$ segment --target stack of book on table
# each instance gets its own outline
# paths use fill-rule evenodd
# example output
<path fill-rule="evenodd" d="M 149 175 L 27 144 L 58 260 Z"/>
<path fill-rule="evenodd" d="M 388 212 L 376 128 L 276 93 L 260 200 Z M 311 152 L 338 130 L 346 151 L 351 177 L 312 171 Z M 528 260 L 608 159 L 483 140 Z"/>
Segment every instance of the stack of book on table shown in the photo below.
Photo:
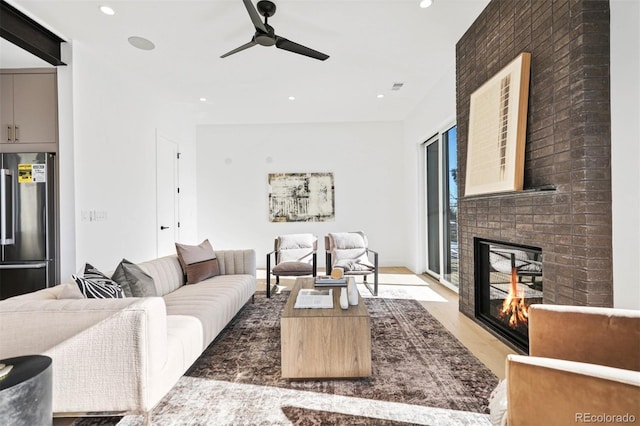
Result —
<path fill-rule="evenodd" d="M 312 308 L 333 308 L 333 289 L 300 289 L 297 296 L 294 306 L 295 309 Z"/>
<path fill-rule="evenodd" d="M 347 286 L 347 278 L 343 276 L 344 277 L 335 279 L 330 276 L 322 275 L 315 278 L 315 287 L 330 286 L 338 286 L 340 287 Z"/>

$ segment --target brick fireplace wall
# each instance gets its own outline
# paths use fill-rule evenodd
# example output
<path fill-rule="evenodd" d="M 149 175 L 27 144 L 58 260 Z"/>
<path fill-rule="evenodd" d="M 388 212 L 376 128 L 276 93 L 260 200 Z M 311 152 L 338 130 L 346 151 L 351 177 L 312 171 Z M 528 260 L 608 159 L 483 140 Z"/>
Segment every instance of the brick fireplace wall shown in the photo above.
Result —
<path fill-rule="evenodd" d="M 460 255 L 460 311 L 471 317 L 475 316 L 474 265 L 474 237 L 540 247 L 543 254 L 544 303 L 601 306 L 613 306 L 612 259 L 609 58 L 609 2 L 605 0 L 492 0 L 458 43 L 456 49 L 457 76 L 458 176 L 460 195 L 458 211 Z M 479 87 L 523 51 L 532 52 L 523 191 L 464 197 L 470 95 Z"/>

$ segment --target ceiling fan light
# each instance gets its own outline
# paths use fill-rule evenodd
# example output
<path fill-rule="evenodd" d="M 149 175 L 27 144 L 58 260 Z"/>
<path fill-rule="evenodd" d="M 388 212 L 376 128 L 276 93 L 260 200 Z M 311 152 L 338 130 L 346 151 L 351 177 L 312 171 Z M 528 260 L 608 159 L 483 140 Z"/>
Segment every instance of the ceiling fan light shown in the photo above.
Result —
<path fill-rule="evenodd" d="M 421 0 L 419 5 L 420 5 L 421 8 L 426 8 L 430 7 L 433 3 L 433 0 Z"/>

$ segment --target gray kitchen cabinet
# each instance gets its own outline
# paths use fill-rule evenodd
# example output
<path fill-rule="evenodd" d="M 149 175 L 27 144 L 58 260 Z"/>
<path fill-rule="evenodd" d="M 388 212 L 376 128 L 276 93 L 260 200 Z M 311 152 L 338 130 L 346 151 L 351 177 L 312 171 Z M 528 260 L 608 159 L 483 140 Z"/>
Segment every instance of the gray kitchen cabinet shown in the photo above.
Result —
<path fill-rule="evenodd" d="M 1 71 L 0 78 L 0 120 L 2 136 L 0 143 L 4 146 L 16 144 L 57 144 L 58 136 L 57 95 L 56 73 L 51 71 L 35 70 L 29 70 L 25 72 L 8 73 L 6 69 Z"/>

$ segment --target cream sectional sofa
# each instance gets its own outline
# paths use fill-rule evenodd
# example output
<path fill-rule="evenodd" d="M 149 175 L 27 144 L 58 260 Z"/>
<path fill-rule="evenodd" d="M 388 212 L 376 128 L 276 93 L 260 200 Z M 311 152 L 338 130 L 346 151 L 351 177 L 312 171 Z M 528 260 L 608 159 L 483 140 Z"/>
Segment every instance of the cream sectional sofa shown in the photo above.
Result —
<path fill-rule="evenodd" d="M 245 304 L 253 298 L 256 288 L 255 252 L 251 250 L 217 250 L 216 254 L 221 274 L 195 284 L 185 285 L 184 275 L 177 257 L 173 255 L 138 264 L 147 273 L 152 276 L 159 297 L 112 299 L 58 299 L 59 295 L 75 284 L 67 283 L 32 293 L 0 301 L 0 359 L 29 354 L 43 354 L 53 358 L 53 412 L 57 416 L 136 413 L 145 415 L 148 421 L 151 410 L 171 388 Z"/>

